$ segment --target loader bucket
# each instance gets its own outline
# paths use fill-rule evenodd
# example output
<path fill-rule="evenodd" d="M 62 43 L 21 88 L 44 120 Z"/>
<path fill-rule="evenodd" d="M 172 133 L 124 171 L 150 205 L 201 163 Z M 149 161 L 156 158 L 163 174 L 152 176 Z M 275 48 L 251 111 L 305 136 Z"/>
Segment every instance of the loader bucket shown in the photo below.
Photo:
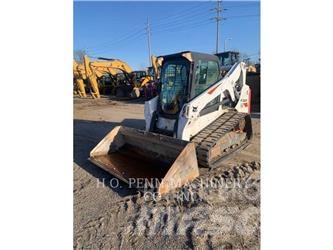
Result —
<path fill-rule="evenodd" d="M 195 144 L 167 136 L 121 126 L 117 126 L 110 132 L 105 137 L 90 153 L 89 160 L 98 166 L 122 180 L 130 185 L 130 187 L 145 188 L 153 183 L 159 185 L 157 186 L 159 194 L 165 194 L 181 186 L 199 176 L 199 172 L 196 155 Z"/>

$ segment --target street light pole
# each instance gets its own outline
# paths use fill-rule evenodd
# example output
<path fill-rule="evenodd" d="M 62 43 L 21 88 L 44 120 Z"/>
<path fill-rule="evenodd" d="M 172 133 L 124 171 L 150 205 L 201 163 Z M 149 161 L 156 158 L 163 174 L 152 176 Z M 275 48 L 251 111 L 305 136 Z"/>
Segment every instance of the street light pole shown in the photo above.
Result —
<path fill-rule="evenodd" d="M 224 53 L 226 50 L 226 44 L 227 40 L 232 40 L 232 38 L 226 38 L 224 41 Z"/>
<path fill-rule="evenodd" d="M 149 66 L 153 65 L 152 64 L 151 59 L 151 29 L 149 21 L 149 19 L 147 16 L 147 23 L 146 28 L 148 40 L 148 45 L 149 61 Z"/>

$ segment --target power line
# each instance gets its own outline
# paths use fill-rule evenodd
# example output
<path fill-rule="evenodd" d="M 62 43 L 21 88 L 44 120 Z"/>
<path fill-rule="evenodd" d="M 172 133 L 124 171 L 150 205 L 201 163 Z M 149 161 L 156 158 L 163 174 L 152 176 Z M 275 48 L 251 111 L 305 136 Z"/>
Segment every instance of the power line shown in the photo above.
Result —
<path fill-rule="evenodd" d="M 231 16 L 226 16 L 225 18 L 226 20 L 232 18 L 236 18 L 251 17 L 257 17 L 261 15 L 258 14 L 250 14 L 248 15 Z"/>
<path fill-rule="evenodd" d="M 198 19 L 199 18 L 194 19 L 190 19 L 185 22 L 181 22 L 175 23 L 171 25 L 160 27 L 156 29 L 152 29 L 152 33 L 154 33 L 165 30 L 177 28 L 182 27 L 187 25 L 191 25 L 191 24 L 204 22 L 208 20 L 210 20 L 207 15 L 207 17 L 202 18 Z"/>
<path fill-rule="evenodd" d="M 162 25 L 161 29 L 156 29 L 156 30 L 152 32 L 151 24 L 149 21 L 149 26 L 150 40 L 151 38 L 151 34 L 154 33 L 159 33 L 181 28 L 185 28 L 189 26 L 190 25 L 199 25 L 204 22 L 204 23 L 208 23 L 206 21 L 210 19 L 208 19 L 196 20 L 196 22 L 192 22 L 195 21 L 191 19 L 190 22 L 175 23 L 171 25 L 164 27 Z M 145 32 L 143 31 L 139 31 L 124 38 L 120 40 L 118 40 L 101 47 L 101 48 L 87 50 L 90 52 L 98 52 L 107 51 L 107 48 L 109 48 L 117 44 L 123 43 L 128 41 L 132 41 L 137 38 L 148 34 L 147 24 L 146 22 Z"/>
<path fill-rule="evenodd" d="M 228 4 L 224 5 L 228 8 L 235 8 L 250 7 L 255 7 L 259 4 L 261 3 L 257 2 L 253 2 L 251 3 L 244 4 L 232 5 L 226 5 Z"/>
<path fill-rule="evenodd" d="M 190 18 L 191 19 L 200 16 L 204 15 L 202 14 L 207 14 L 207 9 L 201 9 L 198 11 L 193 12 L 186 14 L 182 14 L 184 15 L 174 18 L 169 18 L 167 22 L 164 22 L 152 25 L 152 27 L 157 27 L 164 26 L 172 24 L 176 22 L 181 22 Z"/>
<path fill-rule="evenodd" d="M 194 21 L 202 20 L 208 18 L 209 18 L 209 12 L 208 14 L 206 9 L 205 11 L 192 16 L 184 17 L 183 19 L 175 20 L 172 21 L 168 23 L 161 25 L 163 24 L 157 25 L 152 25 L 152 30 L 156 29 L 157 28 L 168 28 L 174 26 L 180 25 L 181 24 L 188 23 Z"/>
<path fill-rule="evenodd" d="M 132 34 L 126 34 L 126 36 L 122 36 L 122 37 L 107 44 L 106 43 L 98 47 L 87 49 L 86 50 L 90 52 L 97 52 L 102 50 L 103 51 L 107 48 L 109 48 L 116 45 L 126 43 L 124 42 L 132 41 L 139 37 L 144 35 L 147 34 L 147 27 L 146 25 L 145 29 L 140 30 Z M 166 30 L 183 27 L 184 26 L 194 24 L 199 22 L 192 22 L 196 19 L 191 19 L 186 22 L 176 22 L 171 25 L 165 26 L 166 27 L 162 26 L 160 28 L 162 29 L 156 29 L 158 33 L 160 31 Z M 150 36 L 152 31 L 152 30 L 150 22 L 149 24 L 149 28 Z M 202 21 L 206 21 L 204 18 Z"/>
<path fill-rule="evenodd" d="M 139 29 L 133 29 L 131 33 L 131 31 L 118 37 L 114 40 L 109 41 L 101 43 L 97 45 L 84 48 L 85 50 L 90 51 L 100 50 L 100 48 L 105 49 L 103 48 L 110 47 L 117 44 L 122 43 L 129 40 L 133 40 L 134 37 L 137 37 L 138 34 L 145 34 L 145 29 L 147 28 L 141 28 Z M 174 24 L 179 24 L 175 22 Z M 163 27 L 162 25 L 161 27 Z"/>
<path fill-rule="evenodd" d="M 178 26 L 174 27 L 167 28 L 165 29 L 161 29 L 153 32 L 156 33 L 167 32 L 177 30 L 175 31 L 180 31 L 180 29 L 185 28 L 187 31 L 187 28 L 196 27 L 211 23 L 212 23 L 216 22 L 208 19 L 203 21 L 198 22 L 194 22 L 183 25 Z"/>
<path fill-rule="evenodd" d="M 216 22 L 208 19 L 204 22 L 200 21 L 201 22 L 195 22 L 184 25 L 183 25 L 176 27 L 168 28 L 166 29 L 158 30 L 155 32 L 153 33 L 162 33 L 160 32 L 167 33 L 182 32 L 191 30 L 196 29 L 196 28 L 201 26 L 210 24 Z M 99 53 L 106 52 L 111 50 L 113 49 L 105 49 L 102 51 L 97 52 Z M 119 47 L 116 49 L 119 50 Z M 143 37 L 142 35 L 141 37 Z M 147 33 L 146 34 L 147 36 Z"/>
<path fill-rule="evenodd" d="M 103 48 L 112 46 L 113 45 L 121 43 L 128 40 L 132 40 L 132 37 L 139 33 L 141 30 L 143 33 L 144 29 L 143 28 L 137 29 L 137 28 L 142 25 L 136 25 L 134 29 L 127 33 L 118 37 L 114 40 L 104 42 L 93 46 L 83 48 L 88 51 L 92 51 L 99 50 L 99 48 Z M 161 21 L 162 21 L 162 23 L 158 23 L 158 25 L 162 26 L 170 23 L 164 23 L 163 24 L 163 20 L 168 19 L 167 21 L 169 21 L 170 17 L 174 17 L 177 19 L 172 21 L 179 21 L 182 16 L 186 15 L 193 14 L 193 10 L 199 11 L 198 10 L 198 8 L 202 7 L 202 5 L 208 3 L 206 2 L 200 2 L 200 3 L 184 10 L 182 10 L 173 15 L 169 15 L 169 16 L 162 18 L 156 20 Z"/>
<path fill-rule="evenodd" d="M 104 46 L 95 47 L 95 48 L 89 49 L 86 51 L 96 51 L 103 50 L 103 49 L 111 47 L 115 45 L 123 43 L 129 41 L 131 41 L 145 34 L 144 30 L 143 29 L 133 33 L 129 34 L 121 39 L 119 39 L 104 45 Z"/>
<path fill-rule="evenodd" d="M 259 14 L 244 15 L 234 16 L 230 16 L 222 17 L 222 11 L 227 10 L 222 7 L 222 0 L 216 0 L 216 7 L 212 9 L 216 12 L 216 16 L 212 19 L 215 21 L 209 21 L 208 17 L 209 13 L 205 10 L 201 8 L 204 4 L 207 4 L 207 2 L 200 2 L 200 4 L 193 6 L 178 14 L 158 19 L 158 21 L 152 24 L 148 18 L 145 27 L 139 28 L 139 24 L 133 27 L 138 27 L 132 31 L 134 32 L 128 32 L 118 37 L 114 40 L 107 42 L 102 43 L 98 46 L 88 48 L 89 52 L 94 54 L 99 53 L 106 51 L 114 50 L 113 46 L 120 44 L 124 44 L 147 35 L 148 48 L 149 56 L 149 61 L 151 65 L 151 35 L 155 33 L 168 32 L 182 31 L 186 31 L 196 27 L 216 22 L 216 52 L 218 53 L 219 49 L 220 37 L 220 25 L 223 20 L 238 18 L 252 17 L 259 16 Z M 232 7 L 244 7 L 251 4 L 242 4 L 244 5 L 229 6 Z"/>
<path fill-rule="evenodd" d="M 186 16 L 188 14 L 192 14 L 194 10 L 196 10 L 202 7 L 203 5 L 208 3 L 212 1 L 204 1 L 202 2 L 198 2 L 200 3 L 196 5 L 189 8 L 186 8 L 175 13 L 158 19 L 153 20 L 154 22 L 154 23 L 158 24 L 161 20 L 163 24 L 164 19 L 165 20 L 169 20 L 171 18 L 176 19 L 180 17 Z"/>
<path fill-rule="evenodd" d="M 127 37 L 137 33 L 141 31 L 143 31 L 142 25 L 137 24 L 137 25 L 134 26 L 134 28 L 125 34 L 118 36 L 115 40 L 107 41 L 91 46 L 84 48 L 87 50 L 92 49 L 90 48 L 95 48 L 102 47 L 106 45 L 112 44 L 127 38 Z"/>
<path fill-rule="evenodd" d="M 114 46 L 108 46 L 106 47 L 101 49 L 91 50 L 87 52 L 94 54 L 98 54 L 114 50 L 116 49 L 111 48 Z M 125 45 L 126 43 L 127 42 L 133 41 L 134 40 L 138 41 L 139 39 L 144 37 L 145 33 L 144 31 L 143 33 L 137 34 L 137 35 L 132 37 L 132 38 L 127 40 L 127 41 L 123 41 L 120 45 L 120 46 L 118 44 L 117 49 L 118 50 L 121 45 Z"/>
<path fill-rule="evenodd" d="M 209 2 L 201 2 L 196 5 L 181 11 L 179 13 L 166 17 L 158 19 L 159 21 L 150 26 L 150 32 L 157 28 L 162 28 L 170 29 L 174 28 L 179 27 L 179 25 L 183 26 L 184 23 L 191 24 L 191 21 L 197 20 L 197 17 L 204 17 L 206 14 L 206 10 L 203 11 L 201 7 Z M 104 42 L 97 45 L 86 48 L 84 50 L 93 51 L 98 51 L 102 49 L 116 45 L 124 42 L 133 40 L 142 34 L 146 33 L 143 28 L 138 28 L 119 36 L 115 39 L 111 41 Z M 217 16 L 213 19 L 215 19 L 217 24 L 217 46 L 219 46 L 220 26 L 220 22 L 225 19 L 218 15 L 222 12 L 221 6 L 213 9 L 217 12 Z M 257 3 L 249 3 L 251 4 L 234 5 L 230 7 L 239 7 L 252 6 Z M 242 16 L 231 16 L 226 18 L 239 18 L 256 16 L 258 15 L 246 15 Z M 219 0 L 217 1 L 221 3 L 223 1 Z M 140 27 L 137 24 L 136 27 Z"/>

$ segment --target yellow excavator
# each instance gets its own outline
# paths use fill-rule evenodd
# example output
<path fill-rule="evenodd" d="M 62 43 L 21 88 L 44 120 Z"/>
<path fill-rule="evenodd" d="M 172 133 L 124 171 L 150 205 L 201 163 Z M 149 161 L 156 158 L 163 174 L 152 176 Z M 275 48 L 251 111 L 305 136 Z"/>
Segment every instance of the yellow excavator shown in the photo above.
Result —
<path fill-rule="evenodd" d="M 103 74 L 99 68 L 103 68 L 103 70 L 107 70 L 108 68 L 103 66 L 106 66 L 104 65 L 100 65 L 100 63 L 98 62 L 91 62 L 88 56 L 86 54 L 84 57 L 84 65 L 86 73 L 87 78 L 89 82 L 91 89 L 91 94 L 93 98 L 100 98 L 100 94 L 98 82 L 98 77 L 99 77 Z M 94 68 L 93 64 L 97 66 L 98 67 Z"/>
<path fill-rule="evenodd" d="M 117 59 L 98 58 L 98 60 L 97 61 L 93 61 L 89 63 L 90 69 L 94 72 L 96 80 L 98 81 L 98 85 L 101 92 L 107 92 L 107 91 L 111 93 L 119 84 L 116 77 L 117 74 L 122 73 L 126 75 L 127 79 L 130 79 L 129 75 L 132 71 L 132 68 L 126 63 L 121 60 Z M 110 79 L 106 80 L 106 75 Z"/>
<path fill-rule="evenodd" d="M 90 67 L 90 61 L 88 57 L 84 55 L 84 59 L 83 64 L 79 64 L 74 59 L 73 66 L 73 72 L 75 87 L 76 92 L 77 92 L 80 97 L 86 97 L 86 91 L 85 87 L 86 87 L 84 82 L 87 82 L 89 86 L 90 90 L 90 92 L 93 98 L 100 98 L 100 95 L 98 87 L 97 78 L 98 72 L 97 72 Z"/>
<path fill-rule="evenodd" d="M 75 87 L 76 93 L 81 97 L 87 97 L 85 86 L 85 82 L 87 83 L 91 94 L 93 98 L 100 98 L 100 93 L 103 93 L 108 86 L 105 85 L 105 78 L 108 77 L 110 82 L 109 85 L 117 85 L 115 78 L 115 75 L 120 72 L 124 72 L 128 75 L 132 71 L 131 67 L 123 61 L 116 59 L 104 61 L 104 60 L 91 61 L 89 57 L 86 54 L 83 59 L 83 64 L 80 64 L 75 61 L 73 63 L 73 71 Z"/>
<path fill-rule="evenodd" d="M 93 98 L 100 98 L 100 93 L 104 93 L 112 91 L 117 97 L 125 97 L 136 98 L 140 97 L 140 90 L 150 87 L 153 80 L 157 78 L 159 73 L 158 69 L 160 66 L 160 58 L 152 57 L 154 77 L 144 71 L 133 71 L 129 65 L 123 61 L 118 59 L 112 59 L 100 57 L 95 61 L 91 61 L 89 57 L 85 54 L 83 65 L 79 64 L 74 61 L 74 76 L 79 95 L 79 96 L 84 97 L 86 96 L 84 85 L 84 81 L 86 81 L 90 88 L 90 92 Z"/>
<path fill-rule="evenodd" d="M 126 63 L 127 67 L 120 67 L 115 65 L 113 66 L 122 72 L 116 74 L 117 84 L 114 89 L 115 96 L 120 97 L 124 97 L 137 98 L 141 96 L 141 92 L 143 92 L 145 97 L 151 97 L 156 96 L 149 92 L 155 82 L 158 78 L 159 70 L 160 65 L 161 67 L 161 58 L 159 57 L 152 56 L 152 72 L 148 71 L 150 70 L 145 71 L 141 70 L 133 71 L 131 69 Z M 100 59 L 107 60 L 111 62 L 115 62 L 120 61 L 122 64 L 126 64 L 118 59 L 98 58 Z"/>
<path fill-rule="evenodd" d="M 129 65 L 123 61 L 118 59 L 112 59 L 101 57 L 99 57 L 97 61 L 90 61 L 89 57 L 86 54 L 84 57 L 84 63 L 87 74 L 87 77 L 92 88 L 93 89 L 92 94 L 94 98 L 99 98 L 101 90 L 106 87 L 103 83 L 102 78 L 107 75 L 110 79 L 109 78 L 110 85 L 113 90 L 112 92 L 118 97 L 132 97 L 136 98 L 140 96 L 140 87 L 142 86 L 142 82 L 145 82 L 146 78 L 146 74 L 142 79 L 141 75 L 142 71 L 133 71 Z M 122 79 L 118 79 L 116 75 L 120 75 L 124 75 Z"/>
<path fill-rule="evenodd" d="M 118 70 L 118 72 L 108 72 L 117 76 L 121 75 L 117 81 L 114 91 L 115 96 L 120 97 L 130 97 L 135 98 L 140 97 L 140 90 L 146 87 L 149 83 L 153 81 L 153 77 L 144 70 L 139 70 L 133 71 L 129 65 L 122 61 L 118 59 L 111 59 L 100 57 L 97 59 L 106 60 L 100 63 L 108 68 Z M 104 65 L 106 62 L 112 63 L 108 65 Z M 97 65 L 92 65 L 95 69 Z M 154 61 L 155 57 L 152 57 Z"/>

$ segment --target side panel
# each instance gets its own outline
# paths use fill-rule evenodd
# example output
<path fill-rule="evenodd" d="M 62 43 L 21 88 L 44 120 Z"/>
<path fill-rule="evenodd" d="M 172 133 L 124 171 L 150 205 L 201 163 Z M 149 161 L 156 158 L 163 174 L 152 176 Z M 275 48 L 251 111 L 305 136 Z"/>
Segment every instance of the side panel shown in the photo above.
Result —
<path fill-rule="evenodd" d="M 201 116 L 191 119 L 187 119 L 184 117 L 180 117 L 179 119 L 178 130 L 177 135 L 181 135 L 177 138 L 187 141 L 191 141 L 189 140 L 198 133 L 204 128 L 211 123 L 221 115 L 224 111 L 220 106 L 219 110 L 210 113 L 203 116 Z"/>
<path fill-rule="evenodd" d="M 229 93 L 231 99 L 235 104 L 234 108 L 241 112 L 249 113 L 249 110 L 244 102 L 248 102 L 249 88 L 245 83 L 246 68 L 244 63 L 236 63 L 231 69 L 226 76 L 208 89 L 185 105 L 180 113 L 177 134 L 177 138 L 188 141 L 199 132 L 207 126 L 225 112 L 226 112 L 228 108 L 222 109 L 222 102 L 218 110 L 200 115 L 201 111 L 206 108 L 209 103 L 220 96 L 220 103 L 225 96 L 225 93 Z M 240 91 L 236 91 L 237 85 L 241 85 L 242 89 Z"/>
<path fill-rule="evenodd" d="M 158 95 L 150 100 L 145 102 L 144 107 L 145 126 L 145 130 L 148 131 L 149 131 L 150 126 L 153 114 L 156 110 L 157 109 Z"/>
<path fill-rule="evenodd" d="M 242 90 L 239 101 L 236 106 L 237 111 L 246 113 L 250 113 L 251 97 L 251 91 L 248 85 L 245 85 Z"/>

